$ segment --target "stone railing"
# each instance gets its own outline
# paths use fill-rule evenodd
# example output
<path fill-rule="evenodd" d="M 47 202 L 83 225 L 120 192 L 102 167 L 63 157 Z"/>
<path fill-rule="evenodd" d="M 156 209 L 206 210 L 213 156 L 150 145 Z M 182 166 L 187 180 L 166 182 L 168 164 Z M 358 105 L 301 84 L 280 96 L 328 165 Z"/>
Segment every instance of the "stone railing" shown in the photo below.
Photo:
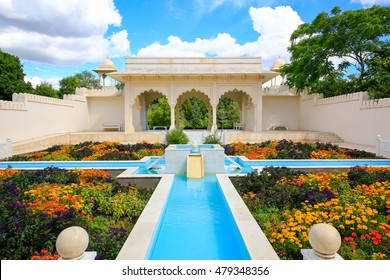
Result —
<path fill-rule="evenodd" d="M 319 224 L 315 224 L 310 230 L 308 236 L 309 242 L 313 249 L 302 249 L 301 252 L 303 256 L 303 260 L 344 260 L 337 252 L 341 245 L 341 238 L 339 232 L 332 226 L 328 224 L 321 223 Z"/>
<path fill-rule="evenodd" d="M 390 140 L 383 140 L 381 136 L 382 135 L 377 135 L 376 142 L 376 156 L 390 158 Z"/>
<path fill-rule="evenodd" d="M 0 160 L 3 159 L 8 158 L 12 156 L 12 143 L 11 139 L 7 138 L 4 143 L 0 143 Z"/>

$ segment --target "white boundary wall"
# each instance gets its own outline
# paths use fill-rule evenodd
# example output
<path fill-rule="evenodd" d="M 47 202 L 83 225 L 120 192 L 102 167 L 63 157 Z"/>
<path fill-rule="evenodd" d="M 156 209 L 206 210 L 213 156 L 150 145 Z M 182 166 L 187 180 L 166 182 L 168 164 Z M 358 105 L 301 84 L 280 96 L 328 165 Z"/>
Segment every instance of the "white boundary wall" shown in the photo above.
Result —
<path fill-rule="evenodd" d="M 376 136 L 380 135 L 385 139 L 390 139 L 390 98 L 375 100 L 368 100 L 367 94 L 363 92 L 355 93 L 328 98 L 323 98 L 320 94 L 304 95 L 301 96 L 300 112 L 300 119 L 301 129 L 328 132 L 334 132 L 346 142 L 366 145 L 375 146 Z"/>
<path fill-rule="evenodd" d="M 0 141 L 10 138 L 13 143 L 25 140 L 32 140 L 42 137 L 65 134 L 72 132 L 101 131 L 101 125 L 105 123 L 118 123 L 122 125 L 125 121 L 124 95 L 114 89 L 107 89 L 107 91 L 89 91 L 85 89 L 78 89 L 75 95 L 67 95 L 62 99 L 57 99 L 41 96 L 26 94 L 14 94 L 12 102 L 0 100 Z M 285 125 L 294 130 L 333 132 L 347 142 L 366 145 L 375 146 L 376 136 L 381 135 L 383 139 L 390 139 L 390 98 L 377 100 L 369 100 L 366 93 L 361 92 L 329 98 L 323 98 L 320 94 L 306 95 L 299 97 L 280 97 L 264 96 L 263 121 L 263 128 L 267 130 L 269 125 Z M 262 141 L 257 138 L 253 141 Z"/>
<path fill-rule="evenodd" d="M 89 115 L 86 97 L 79 95 L 65 95 L 63 99 L 59 99 L 36 95 L 26 94 L 13 94 L 13 101 L 0 101 L 0 141 L 6 138 L 10 138 L 14 142 L 45 136 L 64 133 L 82 131 L 88 131 Z"/>

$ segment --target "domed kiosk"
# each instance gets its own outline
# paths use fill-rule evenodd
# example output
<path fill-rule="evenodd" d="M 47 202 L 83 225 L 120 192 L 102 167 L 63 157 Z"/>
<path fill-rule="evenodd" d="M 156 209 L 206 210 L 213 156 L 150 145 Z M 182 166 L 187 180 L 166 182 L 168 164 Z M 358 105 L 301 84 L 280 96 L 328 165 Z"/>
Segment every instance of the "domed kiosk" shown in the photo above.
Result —
<path fill-rule="evenodd" d="M 102 77 L 102 81 L 104 87 L 105 85 L 105 78 L 106 78 L 108 73 L 116 72 L 117 70 L 114 64 L 111 60 L 107 58 L 95 69 L 93 71 L 97 73 L 98 73 L 99 77 Z"/>

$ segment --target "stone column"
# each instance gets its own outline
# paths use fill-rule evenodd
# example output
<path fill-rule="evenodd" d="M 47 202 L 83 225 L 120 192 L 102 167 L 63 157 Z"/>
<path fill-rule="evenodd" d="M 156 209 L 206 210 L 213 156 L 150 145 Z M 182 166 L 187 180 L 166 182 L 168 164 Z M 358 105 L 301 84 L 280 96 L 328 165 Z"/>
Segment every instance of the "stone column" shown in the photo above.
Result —
<path fill-rule="evenodd" d="M 135 131 L 133 123 L 133 109 L 134 103 L 129 103 L 126 105 L 125 112 L 125 132 L 128 133 L 134 133 Z"/>
<path fill-rule="evenodd" d="M 207 110 L 208 108 L 208 124 L 207 129 L 210 130 L 211 130 L 212 124 L 212 107 L 208 107 Z"/>
<path fill-rule="evenodd" d="M 170 113 L 171 119 L 170 128 L 168 129 L 172 130 L 176 128 L 175 123 L 175 104 L 171 103 L 169 104 L 170 106 Z"/>
<path fill-rule="evenodd" d="M 134 104 L 134 100 L 130 101 L 132 95 L 133 96 L 132 92 L 132 88 L 130 83 L 131 82 L 127 81 L 125 83 L 124 93 L 125 97 L 124 99 L 125 113 L 125 118 L 124 123 L 125 121 L 124 129 L 126 133 L 133 133 L 134 131 L 132 111 L 132 108 Z"/>
<path fill-rule="evenodd" d="M 219 104 L 211 104 L 212 106 L 212 123 L 211 132 L 214 133 L 217 129 L 217 105 Z"/>

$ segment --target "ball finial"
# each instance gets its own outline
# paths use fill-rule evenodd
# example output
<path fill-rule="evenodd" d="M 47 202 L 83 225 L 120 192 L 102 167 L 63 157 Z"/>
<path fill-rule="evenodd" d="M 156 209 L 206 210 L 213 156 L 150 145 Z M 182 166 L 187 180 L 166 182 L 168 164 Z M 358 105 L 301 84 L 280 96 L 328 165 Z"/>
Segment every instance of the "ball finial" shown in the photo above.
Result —
<path fill-rule="evenodd" d="M 57 251 L 63 259 L 79 259 L 83 258 L 85 252 L 88 246 L 89 242 L 89 238 L 88 234 L 85 229 L 78 226 L 73 226 L 67 228 L 61 232 L 57 238 L 56 243 L 56 247 Z"/>

